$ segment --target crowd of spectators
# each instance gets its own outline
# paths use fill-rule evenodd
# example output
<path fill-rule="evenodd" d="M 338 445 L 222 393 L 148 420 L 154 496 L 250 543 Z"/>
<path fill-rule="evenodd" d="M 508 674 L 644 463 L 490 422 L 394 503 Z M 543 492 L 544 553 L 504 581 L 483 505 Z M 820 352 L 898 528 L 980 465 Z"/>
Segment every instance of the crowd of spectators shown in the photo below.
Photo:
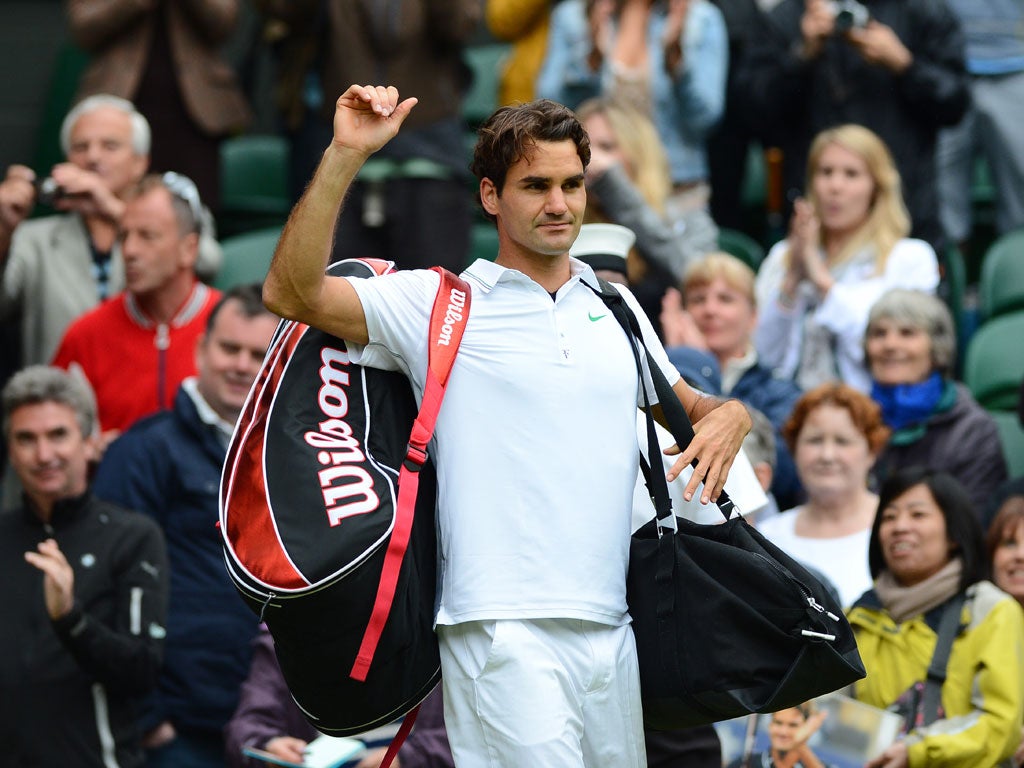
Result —
<path fill-rule="evenodd" d="M 474 207 L 463 106 L 472 76 L 465 54 L 479 39 L 508 48 L 491 95 L 495 105 L 546 97 L 574 108 L 591 136 L 586 221 L 625 225 L 634 235 L 615 279 L 630 284 L 681 374 L 711 394 L 737 398 L 762 413 L 768 490 L 781 509 L 757 518 L 765 534 L 827 576 L 849 608 L 872 663 L 900 670 L 893 683 L 870 675 L 857 695 L 888 707 L 918 673 L 876 637 L 878 621 L 932 623 L 938 606 L 963 593 L 985 613 L 968 630 L 980 638 L 998 617 L 1014 631 L 1003 650 L 1024 653 L 1023 623 L 996 587 L 1024 603 L 1024 492 L 995 420 L 957 375 L 970 338 L 955 324 L 947 251 L 985 252 L 972 216 L 971 174 L 982 149 L 995 187 L 994 238 L 1024 227 L 1024 145 L 1019 128 L 1024 89 L 1024 9 L 1007 0 L 571 0 L 251 0 L 261 43 L 274 63 L 273 113 L 288 147 L 290 200 L 298 200 L 333 132 L 334 101 L 349 83 L 387 82 L 420 100 L 401 136 L 365 166 L 342 213 L 346 236 L 334 242 L 334 257 L 377 257 L 404 269 L 441 265 L 458 272 L 474 258 L 473 233 L 487 221 Z M 76 1 L 66 4 L 70 33 L 90 58 L 60 132 L 64 160 L 51 168 L 11 165 L 0 183 L 0 316 L 18 345 L 15 369 L 70 371 L 72 382 L 9 404 L 11 412 L 50 403 L 98 431 L 74 450 L 94 482 L 41 502 L 31 466 L 6 461 L 0 493 L 6 516 L 35 509 L 48 535 L 38 557 L 50 557 L 50 504 L 69 498 L 98 515 L 112 502 L 158 521 L 169 559 L 168 602 L 152 609 L 167 636 L 145 638 L 147 653 L 162 655 L 162 671 L 145 686 L 119 686 L 113 669 L 94 676 L 123 721 L 125 701 L 143 694 L 135 743 L 126 728 L 116 733 L 123 765 L 241 766 L 240 747 L 279 742 L 284 757 L 316 735 L 308 727 L 277 733 L 267 725 L 267 690 L 278 683 L 268 636 L 235 595 L 219 557 L 217 485 L 226 443 L 278 319 L 261 308 L 259 285 L 212 288 L 223 257 L 217 234 L 221 145 L 250 127 L 256 100 L 220 52 L 245 5 L 241 0 L 147 0 L 133 3 Z M 720 229 L 741 230 L 751 222 L 741 195 L 751 147 L 781 149 L 781 177 L 768 177 L 786 226 L 768 241 L 766 217 L 745 232 L 768 253 L 763 259 L 721 252 Z M 930 573 L 908 575 L 886 540 L 922 487 L 924 501 L 940 509 L 951 548 Z M 991 735 L 956 742 L 962 764 L 993 765 L 1017 748 L 1024 683 L 1004 717 L 982 721 Z M 428 717 L 400 757 L 403 765 L 442 765 L 449 759 L 442 725 Z M 82 667 L 68 677 L 95 673 L 67 625 L 77 608 L 48 610 L 59 644 Z M 915 612 L 895 614 L 908 589 L 940 572 L 942 583 Z M 921 743 L 944 743 L 940 727 L 909 741 L 910 765 Z M 948 703 L 948 715 L 970 715 L 967 693 Z M 42 601 L 17 621 L 45 618 Z M 286 706 L 269 720 L 301 722 Z M 18 560 L 22 580 L 43 567 Z M 891 752 L 892 765 L 908 765 L 906 750 Z M 16 440 L 6 411 L 3 443 Z M 84 383 L 93 395 L 86 405 L 74 388 Z M 984 534 L 989 557 L 974 560 Z M 978 663 L 964 652 L 950 666 Z"/>

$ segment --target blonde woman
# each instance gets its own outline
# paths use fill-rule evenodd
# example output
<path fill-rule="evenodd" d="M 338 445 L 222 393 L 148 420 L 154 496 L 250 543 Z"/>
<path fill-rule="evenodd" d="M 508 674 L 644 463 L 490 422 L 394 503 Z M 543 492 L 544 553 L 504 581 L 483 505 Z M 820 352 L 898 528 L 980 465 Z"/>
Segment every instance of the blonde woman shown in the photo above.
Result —
<path fill-rule="evenodd" d="M 859 125 L 843 125 L 821 132 L 812 143 L 808 159 L 807 198 L 796 201 L 788 238 L 774 245 L 758 272 L 757 293 L 761 316 L 754 342 L 764 362 L 806 389 L 827 381 L 841 380 L 866 393 L 871 387 L 863 356 L 863 337 L 871 304 L 889 288 L 908 288 L 934 293 L 939 281 L 938 262 L 932 247 L 923 241 L 909 238 L 910 220 L 902 196 L 900 178 L 888 149 L 875 133 Z"/>
<path fill-rule="evenodd" d="M 661 298 L 669 286 L 678 284 L 690 264 L 717 247 L 717 228 L 704 207 L 668 214 L 672 186 L 663 145 L 651 120 L 633 106 L 616 99 L 603 97 L 589 100 L 579 106 L 577 113 L 591 139 L 591 161 L 586 171 L 588 199 L 585 221 L 613 223 L 627 227 L 636 234 L 636 243 L 627 261 L 629 285 L 657 329 Z"/>

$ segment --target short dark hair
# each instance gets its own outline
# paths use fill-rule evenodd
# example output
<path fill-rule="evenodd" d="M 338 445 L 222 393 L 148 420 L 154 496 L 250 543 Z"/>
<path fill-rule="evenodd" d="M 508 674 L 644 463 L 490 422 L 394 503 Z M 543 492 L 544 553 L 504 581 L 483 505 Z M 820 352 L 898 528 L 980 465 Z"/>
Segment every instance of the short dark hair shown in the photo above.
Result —
<path fill-rule="evenodd" d="M 944 517 L 947 537 L 956 547 L 956 554 L 964 561 L 960 587 L 961 591 L 981 580 L 987 578 L 988 572 L 984 546 L 984 535 L 970 496 L 961 483 L 949 473 L 918 466 L 912 466 L 896 471 L 886 479 L 881 488 L 878 508 L 870 535 L 868 554 L 871 577 L 876 578 L 886 567 L 879 536 L 883 510 L 897 498 L 914 486 L 921 485 L 927 487 Z"/>
<path fill-rule="evenodd" d="M 216 303 L 208 316 L 205 329 L 207 334 L 211 332 L 215 324 L 217 317 L 224 305 L 230 301 L 238 301 L 243 316 L 250 319 L 264 314 L 273 315 L 265 306 L 262 299 L 262 283 L 246 283 L 233 286 L 227 290 Z"/>
<path fill-rule="evenodd" d="M 488 177 L 500 195 L 503 189 L 508 169 L 522 158 L 539 142 L 573 141 L 584 168 L 589 164 L 591 155 L 589 136 L 575 113 L 563 105 L 547 99 L 540 99 L 528 103 L 503 106 L 496 110 L 479 129 L 470 169 L 478 181 Z M 484 214 L 493 221 L 493 215 Z"/>

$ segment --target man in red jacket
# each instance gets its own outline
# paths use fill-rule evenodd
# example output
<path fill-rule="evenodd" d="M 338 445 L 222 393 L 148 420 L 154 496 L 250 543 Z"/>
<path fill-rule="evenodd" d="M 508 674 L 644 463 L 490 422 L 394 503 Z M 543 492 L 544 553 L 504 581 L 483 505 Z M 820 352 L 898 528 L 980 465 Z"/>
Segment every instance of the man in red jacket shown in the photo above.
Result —
<path fill-rule="evenodd" d="M 198 281 L 194 269 L 198 249 L 201 206 L 195 186 L 185 176 L 169 173 L 145 177 L 131 194 L 122 219 L 119 236 L 124 261 L 126 290 L 77 319 L 68 329 L 53 359 L 56 366 L 81 369 L 95 391 L 104 445 L 141 417 L 169 407 L 181 381 L 195 373 L 195 345 L 205 329 L 207 316 L 221 294 Z"/>

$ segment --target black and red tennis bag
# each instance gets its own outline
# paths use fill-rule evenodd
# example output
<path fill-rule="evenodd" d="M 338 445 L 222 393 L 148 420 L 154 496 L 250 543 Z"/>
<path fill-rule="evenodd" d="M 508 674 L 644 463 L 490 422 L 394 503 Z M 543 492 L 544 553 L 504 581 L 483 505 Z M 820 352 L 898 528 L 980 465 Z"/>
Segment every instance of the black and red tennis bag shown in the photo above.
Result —
<path fill-rule="evenodd" d="M 410 383 L 404 375 L 351 364 L 344 341 L 295 321 L 281 321 L 241 414 L 227 454 L 221 485 L 220 523 L 228 571 L 247 604 L 269 627 L 284 676 L 296 702 L 316 729 L 332 735 L 353 735 L 395 720 L 418 705 L 440 679 L 439 653 L 433 627 L 436 585 L 435 472 L 426 450 L 468 316 L 471 291 L 460 278 L 436 267 L 442 278 L 430 321 L 428 374 L 419 414 Z M 394 271 L 391 262 L 352 258 L 330 266 L 329 275 L 367 277 Z"/>

